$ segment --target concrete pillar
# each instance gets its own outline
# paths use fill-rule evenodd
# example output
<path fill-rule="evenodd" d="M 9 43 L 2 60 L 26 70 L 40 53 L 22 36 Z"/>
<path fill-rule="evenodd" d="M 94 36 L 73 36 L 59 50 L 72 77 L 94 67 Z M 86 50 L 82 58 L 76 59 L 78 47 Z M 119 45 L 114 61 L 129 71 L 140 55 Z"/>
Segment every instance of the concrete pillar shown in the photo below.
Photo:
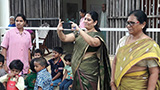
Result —
<path fill-rule="evenodd" d="M 10 16 L 9 12 L 10 14 L 9 9 L 9 0 L 0 0 L 0 27 L 7 27 L 9 24 L 9 14 Z M 3 29 L 3 31 L 1 28 L 0 32 L 1 34 L 0 39 L 1 41 L 1 37 L 5 32 L 7 30 Z"/>

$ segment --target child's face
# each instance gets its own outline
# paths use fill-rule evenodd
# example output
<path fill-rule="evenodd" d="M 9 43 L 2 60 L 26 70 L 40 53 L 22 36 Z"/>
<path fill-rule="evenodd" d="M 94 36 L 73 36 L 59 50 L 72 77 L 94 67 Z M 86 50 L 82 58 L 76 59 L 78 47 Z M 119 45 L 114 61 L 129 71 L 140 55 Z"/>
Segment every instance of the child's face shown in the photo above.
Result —
<path fill-rule="evenodd" d="M 58 59 L 56 58 L 62 57 L 60 56 L 62 55 L 57 52 L 53 50 L 53 59 Z"/>
<path fill-rule="evenodd" d="M 12 69 L 11 72 L 12 74 L 17 75 L 22 71 L 16 69 Z"/>
<path fill-rule="evenodd" d="M 64 63 L 67 65 L 71 65 L 71 62 L 67 61 Z"/>
<path fill-rule="evenodd" d="M 34 56 L 34 58 L 38 58 L 42 57 L 40 53 L 35 53 Z"/>
<path fill-rule="evenodd" d="M 45 66 L 42 66 L 39 64 L 40 63 L 35 61 L 34 64 L 34 68 L 36 71 L 37 72 L 38 72 L 45 68 Z"/>

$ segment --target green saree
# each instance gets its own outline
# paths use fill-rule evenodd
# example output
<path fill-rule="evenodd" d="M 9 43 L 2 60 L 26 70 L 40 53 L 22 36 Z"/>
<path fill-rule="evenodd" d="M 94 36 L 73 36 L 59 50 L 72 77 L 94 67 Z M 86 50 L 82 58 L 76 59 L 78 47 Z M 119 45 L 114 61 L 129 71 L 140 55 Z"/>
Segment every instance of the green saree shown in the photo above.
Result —
<path fill-rule="evenodd" d="M 118 89 L 119 90 L 147 90 L 148 84 L 149 72 L 148 70 L 144 71 L 134 72 L 128 74 L 127 71 L 132 67 L 138 63 L 143 60 L 155 60 L 157 63 L 159 67 L 160 65 L 160 50 L 158 45 L 154 40 L 150 39 L 142 39 L 144 40 L 139 40 L 133 43 L 120 47 L 117 53 L 117 59 L 115 73 L 115 83 Z M 157 81 L 156 90 L 160 90 L 159 85 L 159 80 Z"/>
<path fill-rule="evenodd" d="M 73 77 L 74 77 L 72 90 L 97 90 L 98 81 L 99 81 L 99 85 L 100 89 L 98 90 L 110 90 L 110 83 L 109 85 L 110 79 L 110 73 L 111 71 L 109 58 L 107 52 L 107 50 L 105 44 L 103 40 L 100 36 L 98 32 L 89 32 L 88 34 L 93 37 L 96 37 L 100 39 L 102 43 L 98 50 L 97 50 L 95 54 L 84 57 L 85 54 L 89 46 L 80 35 L 76 38 L 74 47 L 72 59 L 71 64 L 72 62 L 72 67 Z"/>

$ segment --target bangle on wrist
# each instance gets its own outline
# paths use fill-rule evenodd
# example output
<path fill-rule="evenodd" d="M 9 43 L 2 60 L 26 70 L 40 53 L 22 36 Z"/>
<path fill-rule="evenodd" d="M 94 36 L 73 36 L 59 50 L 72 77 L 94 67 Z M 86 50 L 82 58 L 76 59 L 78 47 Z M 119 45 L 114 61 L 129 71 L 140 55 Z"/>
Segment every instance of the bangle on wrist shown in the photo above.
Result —
<path fill-rule="evenodd" d="M 80 29 L 77 31 L 80 32 L 82 30 Z"/>

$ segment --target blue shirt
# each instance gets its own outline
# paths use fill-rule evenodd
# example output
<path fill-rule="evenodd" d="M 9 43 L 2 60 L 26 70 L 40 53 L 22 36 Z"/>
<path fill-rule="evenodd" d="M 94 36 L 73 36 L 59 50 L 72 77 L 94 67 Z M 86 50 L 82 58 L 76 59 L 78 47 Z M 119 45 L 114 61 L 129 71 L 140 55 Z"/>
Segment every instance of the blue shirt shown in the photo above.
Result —
<path fill-rule="evenodd" d="M 58 72 L 61 72 L 61 74 L 59 78 L 63 79 L 61 78 L 63 78 L 63 74 L 64 64 L 62 60 L 61 59 L 59 60 L 58 61 L 55 65 L 54 62 L 54 60 L 52 59 L 50 60 L 49 61 L 49 62 L 51 66 L 51 71 L 52 79 L 56 74 L 57 76 Z M 57 77 L 57 79 L 58 79 L 58 78 Z"/>
<path fill-rule="evenodd" d="M 16 27 L 16 25 L 14 24 L 9 24 L 8 27 Z"/>
<path fill-rule="evenodd" d="M 50 88 L 50 84 L 52 83 L 52 79 L 51 75 L 46 69 L 46 68 L 42 70 L 37 73 L 37 77 L 36 82 L 34 88 L 34 90 L 38 90 L 38 87 L 40 87 L 44 90 L 49 90 Z"/>

